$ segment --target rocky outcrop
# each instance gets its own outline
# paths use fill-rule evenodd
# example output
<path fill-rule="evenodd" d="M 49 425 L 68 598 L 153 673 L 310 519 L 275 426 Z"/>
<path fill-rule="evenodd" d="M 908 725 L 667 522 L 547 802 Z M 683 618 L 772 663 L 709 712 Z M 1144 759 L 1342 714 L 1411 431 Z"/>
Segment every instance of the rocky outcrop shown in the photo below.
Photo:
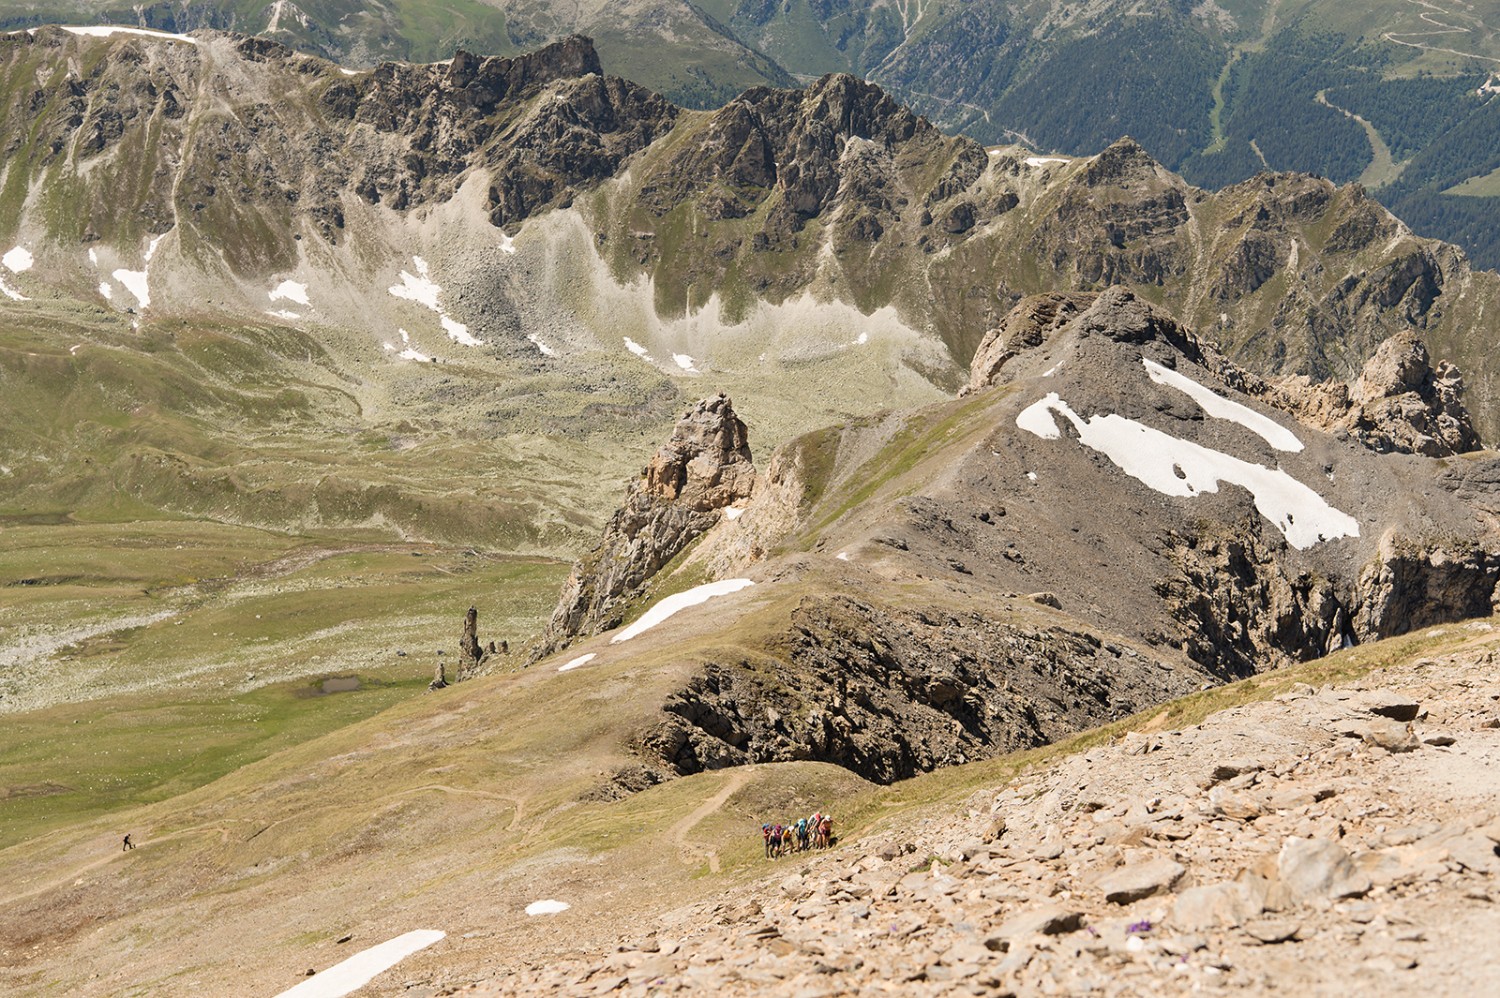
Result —
<path fill-rule="evenodd" d="M 792 615 L 789 630 L 769 643 L 766 650 L 782 664 L 771 670 L 752 662 L 715 662 L 665 703 L 663 721 L 640 738 L 643 751 L 675 775 L 755 762 L 813 760 L 835 763 L 880 783 L 1055 740 L 1067 732 L 1120 716 L 1194 687 L 1200 676 L 1162 668 L 1136 651 L 1067 627 L 1000 623 L 979 613 L 893 604 L 851 596 L 806 598 Z"/>
<path fill-rule="evenodd" d="M 481 645 L 477 636 L 477 608 L 471 605 L 466 614 L 459 642 L 459 661 L 457 678 L 463 679 L 477 671 L 485 659 L 487 653 Z"/>
<path fill-rule="evenodd" d="M 656 573 L 718 520 L 726 507 L 750 497 L 756 479 L 745 425 L 734 412 L 731 400 L 722 394 L 702 401 L 683 415 L 666 445 L 659 449 L 629 488 L 625 503 L 610 519 L 596 548 L 576 563 L 533 658 L 537 658 L 568 645 L 576 636 L 592 634 L 618 625 L 623 611 Z"/>
<path fill-rule="evenodd" d="M 1268 394 L 1268 400 L 1294 414 L 1305 423 L 1328 432 L 1346 434 L 1372 450 L 1440 457 L 1473 451 L 1483 446 L 1462 398 L 1464 387 L 1459 369 L 1444 360 L 1433 368 L 1425 344 L 1410 330 L 1391 337 L 1381 345 L 1352 386 L 1333 381 L 1314 383 L 1302 375 L 1276 381 Z"/>

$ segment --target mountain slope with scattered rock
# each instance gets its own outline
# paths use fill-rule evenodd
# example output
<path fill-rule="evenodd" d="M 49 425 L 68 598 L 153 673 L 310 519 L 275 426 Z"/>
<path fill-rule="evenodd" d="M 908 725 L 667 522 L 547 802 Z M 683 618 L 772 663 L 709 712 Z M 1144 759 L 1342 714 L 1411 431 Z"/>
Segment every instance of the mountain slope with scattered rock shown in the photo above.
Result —
<path fill-rule="evenodd" d="M 519 953 L 478 972 L 438 975 L 446 992 L 463 995 L 631 992 L 665 986 L 735 995 L 768 993 L 883 994 L 895 983 L 906 993 L 1169 995 L 1215 993 L 1405 994 L 1416 988 L 1443 995 L 1486 993 L 1500 985 L 1494 963 L 1482 958 L 1483 942 L 1500 930 L 1500 797 L 1491 774 L 1500 762 L 1500 702 L 1492 622 L 1462 628 L 1464 647 L 1400 662 L 1359 679 L 1313 686 L 1287 678 L 1274 698 L 1230 707 L 1183 728 L 1169 709 L 1093 746 L 957 800 L 928 804 L 826 854 L 777 860 L 756 884 L 677 911 L 588 955 L 560 953 L 544 962 Z"/>
<path fill-rule="evenodd" d="M 1394 341 L 1349 394 L 1407 402 L 1368 412 L 1356 433 L 1285 401 L 1288 389 L 1244 372 L 1168 314 L 1124 289 L 1025 299 L 978 352 L 970 390 L 945 406 L 823 430 L 779 448 L 730 511 L 711 510 L 694 545 L 657 578 L 649 578 L 663 557 L 609 541 L 577 564 L 554 616 L 548 651 L 562 634 L 590 659 L 619 656 L 578 612 L 578 593 L 616 590 L 612 578 L 637 578 L 638 608 L 702 581 L 744 575 L 760 605 L 757 634 L 740 637 L 737 649 L 705 660 L 693 680 L 661 703 L 661 721 L 637 736 L 645 771 L 625 773 L 621 787 L 746 763 L 811 759 L 837 763 L 880 783 L 1062 737 L 1191 691 L 1437 623 L 1492 614 L 1500 581 L 1500 533 L 1485 492 L 1493 451 L 1457 452 L 1475 438 L 1456 390 L 1437 394 L 1420 344 Z M 1421 432 L 1440 422 L 1453 431 L 1448 450 Z M 631 496 L 652 492 L 649 468 Z"/>

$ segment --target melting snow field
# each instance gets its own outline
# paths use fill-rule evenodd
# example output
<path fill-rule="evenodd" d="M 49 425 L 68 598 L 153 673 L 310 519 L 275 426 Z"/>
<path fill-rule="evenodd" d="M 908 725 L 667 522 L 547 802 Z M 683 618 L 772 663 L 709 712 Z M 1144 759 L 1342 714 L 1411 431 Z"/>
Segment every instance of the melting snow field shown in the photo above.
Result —
<path fill-rule="evenodd" d="M 444 938 L 446 933 L 436 930 L 417 930 L 397 937 L 358 953 L 281 993 L 276 998 L 341 998 L 362 987 L 378 975 L 412 954 Z"/>
<path fill-rule="evenodd" d="M 108 37 L 120 34 L 184 42 L 188 44 L 197 45 L 197 40 L 182 34 L 176 34 L 138 28 L 104 25 L 106 26 L 63 26 L 62 30 L 77 35 L 95 37 Z"/>
<path fill-rule="evenodd" d="M 398 355 L 401 359 L 412 360 L 426 363 L 431 361 L 430 357 L 418 351 L 410 345 L 410 335 L 405 329 L 398 329 L 404 348 Z M 389 352 L 396 352 L 396 347 L 388 342 L 383 344 L 385 350 Z"/>
<path fill-rule="evenodd" d="M 116 269 L 111 275 L 133 295 L 137 301 L 139 307 L 143 309 L 150 305 L 150 297 L 148 275 L 147 271 L 132 271 L 124 269 Z"/>
<path fill-rule="evenodd" d="M 643 359 L 648 358 L 649 352 L 647 348 L 634 341 L 629 337 L 624 337 L 623 339 L 626 347 L 632 354 Z"/>
<path fill-rule="evenodd" d="M 287 300 L 305 306 L 310 306 L 307 286 L 303 283 L 287 280 L 282 282 L 269 292 L 269 297 L 271 301 Z"/>
<path fill-rule="evenodd" d="M 695 365 L 694 358 L 689 355 L 681 354 L 673 354 L 672 357 L 675 364 L 686 373 L 700 373 Z"/>
<path fill-rule="evenodd" d="M 1217 492 L 1220 481 L 1242 486 L 1251 492 L 1257 510 L 1281 531 L 1289 543 L 1301 550 L 1320 542 L 1360 534 L 1355 519 L 1329 505 L 1321 496 L 1280 469 L 1270 469 L 1179 438 L 1115 414 L 1081 418 L 1054 391 L 1022 411 L 1015 419 L 1018 427 L 1044 439 L 1059 439 L 1062 435 L 1053 414 L 1061 414 L 1073 424 L 1083 444 L 1108 456 L 1121 470 L 1159 492 L 1181 497 Z"/>
<path fill-rule="evenodd" d="M 0 259 L 4 266 L 13 273 L 19 274 L 31 269 L 34 263 L 34 259 L 31 253 L 23 247 L 17 246 L 6 252 Z"/>
<path fill-rule="evenodd" d="M 559 667 L 558 672 L 566 672 L 583 666 L 597 657 L 597 653 L 587 653 L 571 660 Z"/>
<path fill-rule="evenodd" d="M 1152 381 L 1175 389 L 1189 396 L 1210 416 L 1234 422 L 1257 434 L 1275 449 L 1290 452 L 1300 452 L 1304 445 L 1292 432 L 1268 417 L 1226 397 L 1177 372 L 1143 357 L 1142 361 Z"/>
<path fill-rule="evenodd" d="M 439 304 L 438 298 L 443 288 L 431 279 L 429 266 L 423 257 L 413 256 L 413 262 L 418 274 L 414 275 L 403 269 L 399 275 L 401 283 L 390 287 L 388 291 L 394 297 L 415 302 L 427 308 L 437 314 L 441 325 L 450 338 L 461 345 L 470 346 L 481 346 L 481 341 L 470 333 L 466 325 L 451 318 Z"/>
<path fill-rule="evenodd" d="M 525 912 L 528 916 L 551 915 L 560 913 L 570 909 L 569 903 L 549 899 L 533 902 L 525 907 Z"/>
<path fill-rule="evenodd" d="M 703 585 L 666 597 L 653 606 L 637 620 L 611 639 L 611 644 L 627 641 L 659 625 L 682 610 L 701 604 L 712 598 L 733 593 L 753 585 L 753 581 L 746 579 L 730 579 Z"/>
<path fill-rule="evenodd" d="M 1044 166 L 1050 164 L 1067 164 L 1070 160 L 1063 157 L 1032 156 L 1024 159 L 1025 164 L 1029 166 L 1036 167 Z"/>
<path fill-rule="evenodd" d="M 536 334 L 529 334 L 527 338 L 529 342 L 536 346 L 542 355 L 551 358 L 556 358 L 558 355 L 557 351 L 547 345 L 538 338 Z"/>

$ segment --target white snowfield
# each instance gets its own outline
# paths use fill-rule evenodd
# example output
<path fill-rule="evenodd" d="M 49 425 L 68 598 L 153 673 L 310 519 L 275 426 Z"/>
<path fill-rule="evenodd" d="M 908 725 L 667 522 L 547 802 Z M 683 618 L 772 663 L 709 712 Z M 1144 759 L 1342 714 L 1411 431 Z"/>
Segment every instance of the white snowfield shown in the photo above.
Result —
<path fill-rule="evenodd" d="M 682 370 L 687 373 L 701 373 L 695 365 L 694 357 L 684 354 L 673 354 L 672 357 L 675 364 Z"/>
<path fill-rule="evenodd" d="M 310 301 L 306 284 L 290 280 L 284 280 L 268 293 L 271 301 L 287 300 L 305 306 L 310 306 Z"/>
<path fill-rule="evenodd" d="M 627 349 L 636 356 L 645 359 L 649 359 L 649 352 L 647 348 L 636 342 L 629 337 L 623 337 L 624 343 Z"/>
<path fill-rule="evenodd" d="M 528 916 L 551 915 L 560 913 L 570 909 L 570 904 L 556 900 L 549 899 L 533 902 L 525 907 L 525 912 Z"/>
<path fill-rule="evenodd" d="M 559 667 L 558 672 L 567 672 L 583 666 L 597 657 L 597 653 L 587 653 L 571 660 Z"/>
<path fill-rule="evenodd" d="M 682 610 L 701 604 L 712 598 L 733 593 L 753 585 L 753 581 L 746 579 L 729 579 L 703 585 L 667 597 L 657 603 L 633 623 L 611 639 L 611 644 L 627 641 L 659 625 Z"/>
<path fill-rule="evenodd" d="M 1067 158 L 1061 157 L 1031 156 L 1024 159 L 1025 164 L 1032 167 L 1038 167 L 1050 164 L 1066 164 L 1071 161 Z"/>
<path fill-rule="evenodd" d="M 1305 549 L 1323 541 L 1360 534 L 1356 519 L 1329 505 L 1319 494 L 1281 470 L 1264 467 L 1171 435 L 1119 415 L 1109 414 L 1082 419 L 1053 391 L 1017 415 L 1016 426 L 1046 440 L 1062 438 L 1053 414 L 1061 414 L 1074 425 L 1081 443 L 1106 455 L 1123 471 L 1160 493 L 1182 497 L 1217 492 L 1220 482 L 1243 486 L 1251 493 L 1257 510 L 1279 529 L 1294 548 Z"/>
<path fill-rule="evenodd" d="M 1210 416 L 1234 422 L 1257 434 L 1275 449 L 1288 452 L 1300 452 L 1304 446 L 1295 434 L 1268 417 L 1226 397 L 1176 371 L 1167 368 L 1144 357 L 1142 361 L 1152 381 L 1171 387 L 1189 396 Z"/>
<path fill-rule="evenodd" d="M 0 257 L 0 262 L 13 273 L 19 274 L 31 269 L 34 263 L 34 259 L 31 253 L 23 247 L 16 246 Z"/>
<path fill-rule="evenodd" d="M 403 269 L 399 275 L 401 283 L 388 288 L 388 292 L 394 297 L 415 302 L 436 313 L 442 327 L 451 339 L 463 346 L 479 346 L 483 343 L 471 334 L 466 325 L 451 318 L 441 306 L 438 299 L 443 288 L 431 279 L 429 266 L 423 257 L 413 256 L 413 262 L 418 274 L 414 275 Z"/>
<path fill-rule="evenodd" d="M 60 26 L 61 30 L 77 35 L 95 37 L 108 37 L 116 35 L 130 35 L 183 42 L 188 44 L 197 45 L 197 40 L 188 36 L 132 27 L 102 25 L 100 26 Z M 36 28 L 26 29 L 27 34 L 35 35 Z M 9 34 L 19 34 L 19 30 Z"/>
<path fill-rule="evenodd" d="M 150 305 L 150 296 L 148 274 L 147 270 L 137 271 L 132 271 L 121 268 L 112 272 L 112 276 L 134 296 L 139 307 L 143 309 Z"/>
<path fill-rule="evenodd" d="M 527 340 L 538 348 L 539 352 L 544 356 L 550 358 L 555 358 L 559 356 L 558 352 L 543 342 L 535 333 L 528 335 Z"/>
<path fill-rule="evenodd" d="M 341 998 L 361 988 L 379 974 L 392 967 L 408 956 L 444 938 L 447 933 L 437 930 L 416 930 L 360 952 L 279 994 L 276 998 Z"/>

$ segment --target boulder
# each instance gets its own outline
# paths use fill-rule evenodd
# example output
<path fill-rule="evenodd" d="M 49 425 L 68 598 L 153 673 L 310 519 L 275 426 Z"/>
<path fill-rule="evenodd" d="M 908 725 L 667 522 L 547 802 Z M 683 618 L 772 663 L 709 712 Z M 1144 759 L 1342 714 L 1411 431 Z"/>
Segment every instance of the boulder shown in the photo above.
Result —
<path fill-rule="evenodd" d="M 1164 857 L 1127 865 L 1100 878 L 1096 885 L 1107 901 L 1117 904 L 1128 904 L 1154 895 L 1167 893 L 1183 876 L 1186 868 L 1174 861 Z"/>
<path fill-rule="evenodd" d="M 1349 853 L 1337 843 L 1329 840 L 1293 838 L 1287 840 L 1279 853 L 1276 866 L 1277 882 L 1274 895 L 1291 903 L 1304 903 L 1316 900 L 1333 900 L 1364 895 L 1372 887 L 1369 878 L 1358 872 Z"/>
<path fill-rule="evenodd" d="M 1203 932 L 1221 928 L 1233 928 L 1260 914 L 1261 908 L 1250 890 L 1244 884 L 1225 882 L 1184 889 L 1176 898 L 1171 917 L 1172 926 L 1184 932 Z"/>

